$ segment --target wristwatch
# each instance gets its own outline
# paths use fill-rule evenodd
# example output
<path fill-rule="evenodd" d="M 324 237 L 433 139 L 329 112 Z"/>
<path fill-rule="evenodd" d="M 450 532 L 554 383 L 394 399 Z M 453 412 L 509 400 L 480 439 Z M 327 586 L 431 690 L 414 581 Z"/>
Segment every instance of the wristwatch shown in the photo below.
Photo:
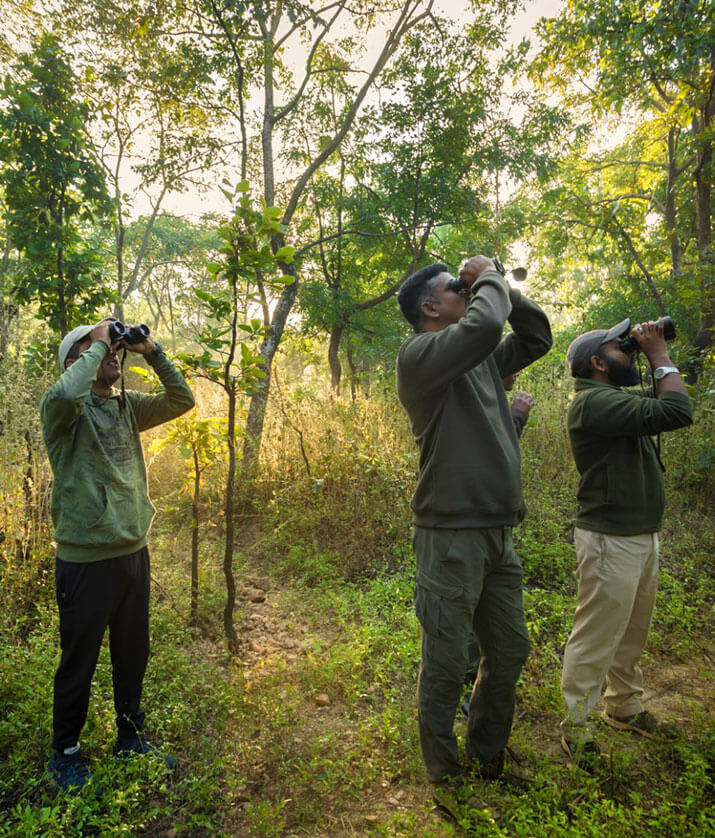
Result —
<path fill-rule="evenodd" d="M 664 378 L 668 375 L 672 373 L 679 374 L 679 368 L 672 366 L 660 366 L 655 369 L 653 373 L 654 378 L 659 381 Z"/>

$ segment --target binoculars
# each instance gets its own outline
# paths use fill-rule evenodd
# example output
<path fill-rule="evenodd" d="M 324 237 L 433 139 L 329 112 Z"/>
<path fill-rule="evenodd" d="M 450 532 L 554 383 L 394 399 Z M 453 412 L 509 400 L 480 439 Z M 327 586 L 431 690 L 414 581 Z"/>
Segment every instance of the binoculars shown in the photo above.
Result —
<path fill-rule="evenodd" d="M 446 287 L 450 290 L 456 293 L 460 293 L 468 289 L 468 285 L 461 279 L 458 278 L 450 280 Z M 518 267 L 510 271 L 514 279 L 518 281 L 523 281 L 527 275 L 526 268 Z M 495 257 L 492 260 L 495 270 L 504 277 L 507 272 L 499 259 Z"/>
<path fill-rule="evenodd" d="M 133 344 L 141 342 L 150 336 L 150 330 L 148 326 L 144 324 L 136 326 L 128 327 L 120 321 L 116 320 L 109 325 L 109 336 L 111 343 L 122 341 L 129 344 Z"/>
<path fill-rule="evenodd" d="M 669 316 L 664 316 L 661 318 L 663 326 L 663 336 L 666 341 L 672 341 L 675 337 L 675 325 L 673 319 Z M 630 334 L 619 341 L 619 346 L 622 351 L 629 352 L 639 348 L 637 341 Z"/>

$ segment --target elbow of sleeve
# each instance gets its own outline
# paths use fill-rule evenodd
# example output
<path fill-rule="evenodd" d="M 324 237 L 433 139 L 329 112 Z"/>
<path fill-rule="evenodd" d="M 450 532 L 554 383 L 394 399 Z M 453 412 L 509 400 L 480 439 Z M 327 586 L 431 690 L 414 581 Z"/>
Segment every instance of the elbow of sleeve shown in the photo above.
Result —
<path fill-rule="evenodd" d="M 494 316 L 486 319 L 482 326 L 482 332 L 486 341 L 491 342 L 496 348 L 502 337 L 504 324 L 498 317 Z"/>

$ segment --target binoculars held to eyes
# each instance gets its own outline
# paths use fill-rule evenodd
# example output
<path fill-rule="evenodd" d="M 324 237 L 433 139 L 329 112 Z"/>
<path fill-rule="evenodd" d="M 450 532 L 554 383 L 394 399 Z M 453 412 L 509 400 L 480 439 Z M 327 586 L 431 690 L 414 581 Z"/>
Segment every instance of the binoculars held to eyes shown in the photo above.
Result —
<path fill-rule="evenodd" d="M 150 328 L 145 324 L 141 324 L 137 326 L 128 327 L 120 321 L 116 320 L 111 323 L 109 327 L 109 336 L 111 343 L 122 341 L 129 344 L 140 343 L 150 336 Z"/>
<path fill-rule="evenodd" d="M 663 336 L 666 341 L 672 341 L 675 337 L 675 325 L 673 319 L 669 316 L 666 315 L 661 318 L 663 326 Z M 637 341 L 630 334 L 619 341 L 619 346 L 622 351 L 629 352 L 639 348 Z"/>
<path fill-rule="evenodd" d="M 460 293 L 468 289 L 466 282 L 458 277 L 449 281 L 446 287 L 450 290 L 456 293 Z M 519 267 L 510 271 L 514 279 L 518 281 L 522 281 L 526 278 L 527 272 L 524 268 Z M 501 261 L 497 258 L 493 256 L 492 260 L 495 270 L 504 277 L 506 271 Z"/>

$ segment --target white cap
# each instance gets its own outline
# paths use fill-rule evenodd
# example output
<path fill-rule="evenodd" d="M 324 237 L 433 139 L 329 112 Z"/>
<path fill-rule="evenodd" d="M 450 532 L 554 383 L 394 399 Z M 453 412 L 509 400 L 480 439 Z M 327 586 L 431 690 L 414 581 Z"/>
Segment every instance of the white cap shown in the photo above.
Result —
<path fill-rule="evenodd" d="M 65 369 L 65 362 L 70 350 L 74 344 L 87 336 L 95 327 L 91 325 L 80 325 L 75 328 L 66 335 L 61 341 L 58 352 L 60 369 L 63 373 Z"/>

